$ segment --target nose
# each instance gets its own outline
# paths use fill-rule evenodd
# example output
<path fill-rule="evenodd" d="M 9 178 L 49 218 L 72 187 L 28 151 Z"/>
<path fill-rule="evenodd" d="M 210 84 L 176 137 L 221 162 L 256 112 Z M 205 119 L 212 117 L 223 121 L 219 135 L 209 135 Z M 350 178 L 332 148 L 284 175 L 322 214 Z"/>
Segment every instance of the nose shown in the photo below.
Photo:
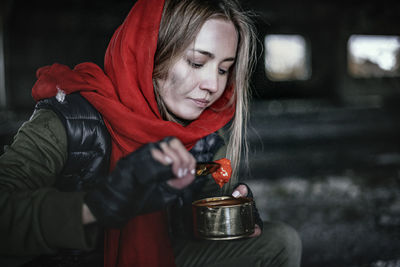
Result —
<path fill-rule="evenodd" d="M 210 93 L 214 93 L 218 91 L 218 71 L 209 71 L 205 73 L 204 74 L 199 85 L 200 89 L 209 91 Z"/>

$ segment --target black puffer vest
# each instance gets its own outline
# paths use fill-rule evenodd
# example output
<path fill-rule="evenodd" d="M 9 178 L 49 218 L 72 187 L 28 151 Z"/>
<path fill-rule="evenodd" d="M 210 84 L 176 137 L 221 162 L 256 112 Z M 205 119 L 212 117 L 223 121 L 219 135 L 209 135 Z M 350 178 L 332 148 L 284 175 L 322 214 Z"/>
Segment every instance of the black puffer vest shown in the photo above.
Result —
<path fill-rule="evenodd" d="M 65 99 L 59 100 L 55 97 L 42 100 L 36 104 L 35 109 L 49 109 L 53 110 L 64 124 L 67 136 L 68 146 L 68 158 L 61 175 L 57 180 L 55 186 L 62 191 L 85 191 L 92 187 L 96 182 L 96 178 L 108 173 L 111 147 L 111 139 L 100 113 L 83 97 L 78 92 L 73 94 L 65 95 Z"/>

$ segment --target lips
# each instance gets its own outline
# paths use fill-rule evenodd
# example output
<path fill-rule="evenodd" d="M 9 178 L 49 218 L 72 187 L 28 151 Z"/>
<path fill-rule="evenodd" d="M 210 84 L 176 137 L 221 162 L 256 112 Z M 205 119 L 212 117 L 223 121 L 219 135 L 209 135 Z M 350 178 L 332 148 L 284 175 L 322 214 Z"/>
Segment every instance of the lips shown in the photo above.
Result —
<path fill-rule="evenodd" d="M 211 101 L 209 101 L 205 99 L 195 99 L 191 98 L 192 101 L 199 107 L 204 108 L 208 106 L 210 102 Z"/>

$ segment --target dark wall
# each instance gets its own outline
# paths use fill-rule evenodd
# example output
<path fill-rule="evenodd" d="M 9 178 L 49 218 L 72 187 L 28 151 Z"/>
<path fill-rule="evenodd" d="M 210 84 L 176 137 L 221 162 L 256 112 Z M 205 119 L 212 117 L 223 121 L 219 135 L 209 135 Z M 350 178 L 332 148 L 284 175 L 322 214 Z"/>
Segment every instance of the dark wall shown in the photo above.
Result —
<path fill-rule="evenodd" d="M 102 66 L 103 58 L 108 42 L 117 26 L 122 22 L 132 5 L 132 1 L 120 1 L 69 0 L 54 1 L 44 0 L 39 1 L 19 0 L 8 1 L 8 13 L 5 19 L 5 32 L 6 38 L 5 42 L 6 60 L 6 85 L 10 108 L 17 109 L 29 109 L 34 105 L 29 92 L 35 80 L 35 72 L 39 67 L 57 62 L 73 67 L 82 62 L 91 61 Z"/>
<path fill-rule="evenodd" d="M 386 98 L 392 99 L 399 96 L 400 78 L 380 79 L 354 79 L 347 74 L 347 41 L 351 34 L 399 35 L 399 21 L 398 16 L 400 9 L 400 1 L 379 1 L 375 0 L 359 1 L 297 1 L 285 0 L 283 1 L 250 1 L 249 5 L 260 13 L 258 26 L 261 38 L 267 34 L 302 34 L 311 47 L 311 56 L 312 76 L 310 80 L 295 82 L 271 82 L 265 76 L 263 64 L 260 64 L 256 75 L 256 90 L 258 95 L 265 98 L 325 98 L 339 103 L 351 101 L 351 97 L 361 97 L 371 95 L 380 95 Z M 264 58 L 260 58 L 262 63 Z"/>
<path fill-rule="evenodd" d="M 396 160 L 400 147 L 398 137 L 400 133 L 399 119 L 400 78 L 354 78 L 347 73 L 347 39 L 353 34 L 386 35 L 400 35 L 400 21 L 397 16 L 400 12 L 400 1 L 379 1 L 375 0 L 338 2 L 330 0 L 320 1 L 284 1 L 246 1 L 247 5 L 256 10 L 258 16 L 257 23 L 260 41 L 268 34 L 302 34 L 310 46 L 312 74 L 311 79 L 303 81 L 276 82 L 266 79 L 263 54 L 261 56 L 254 79 L 255 102 L 252 119 L 255 130 L 251 132 L 255 154 L 252 163 L 257 177 L 266 173 L 278 177 L 286 175 L 313 175 L 323 173 L 336 173 L 349 169 L 361 171 L 395 171 L 400 167 L 400 162 Z M 390 164 L 381 164 L 379 158 L 391 155 Z M 260 149 L 261 143 L 266 149 Z"/>

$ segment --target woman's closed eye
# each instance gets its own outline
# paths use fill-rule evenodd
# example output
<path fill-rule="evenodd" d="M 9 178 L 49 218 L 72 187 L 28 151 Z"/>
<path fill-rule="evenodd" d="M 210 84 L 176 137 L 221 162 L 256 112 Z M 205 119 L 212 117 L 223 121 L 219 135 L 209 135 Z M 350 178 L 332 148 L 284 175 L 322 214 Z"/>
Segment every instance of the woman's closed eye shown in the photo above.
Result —
<path fill-rule="evenodd" d="M 187 60 L 187 62 L 192 68 L 197 69 L 202 68 L 204 65 L 204 63 L 200 63 L 189 60 Z M 222 75 L 227 75 L 229 71 L 229 69 L 227 69 L 219 68 L 218 71 L 219 74 Z"/>
<path fill-rule="evenodd" d="M 197 69 L 202 67 L 205 65 L 202 63 L 200 63 L 189 60 L 187 60 L 187 61 L 190 67 L 191 66 L 193 68 Z"/>
<path fill-rule="evenodd" d="M 229 71 L 230 70 L 221 69 L 220 67 L 219 72 L 219 74 L 222 75 L 227 75 Z"/>

